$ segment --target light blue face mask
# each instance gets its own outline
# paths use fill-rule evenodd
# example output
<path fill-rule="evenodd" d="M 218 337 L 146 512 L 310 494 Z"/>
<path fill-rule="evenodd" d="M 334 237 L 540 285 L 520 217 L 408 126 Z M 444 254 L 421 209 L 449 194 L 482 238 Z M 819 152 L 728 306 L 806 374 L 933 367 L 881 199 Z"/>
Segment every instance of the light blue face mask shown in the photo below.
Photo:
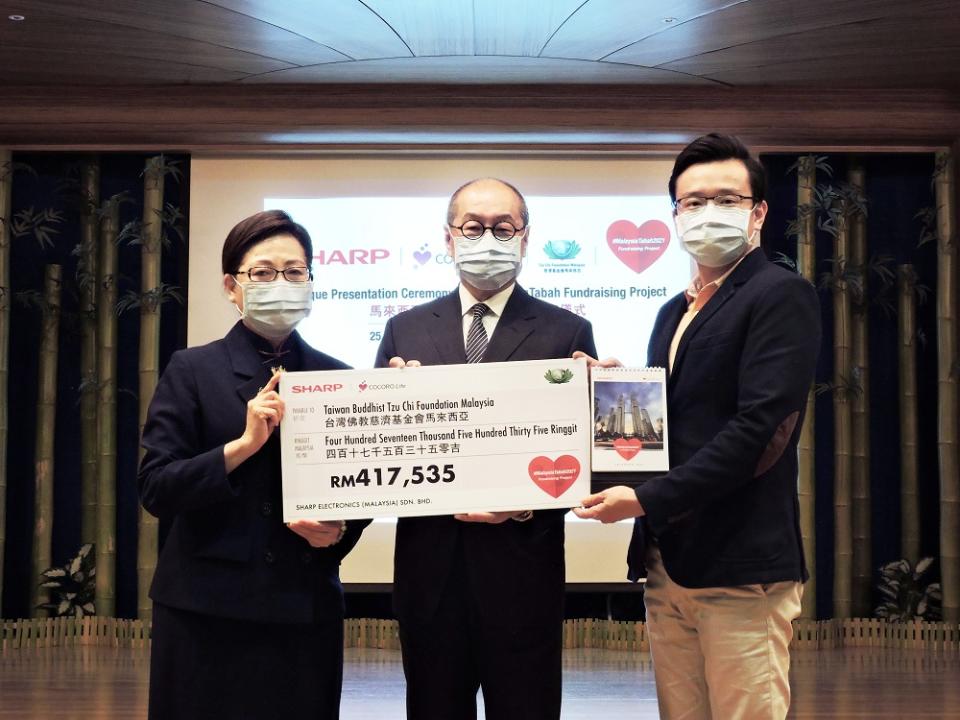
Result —
<path fill-rule="evenodd" d="M 293 283 L 278 279 L 270 282 L 258 282 L 238 283 L 243 297 L 243 309 L 241 315 L 245 325 L 258 334 L 270 340 L 279 340 L 288 336 L 302 320 L 310 314 L 312 303 L 312 282 Z"/>
<path fill-rule="evenodd" d="M 683 247 L 699 264 L 708 267 L 721 267 L 731 264 L 745 254 L 752 239 L 748 232 L 749 222 L 752 210 L 744 208 L 723 208 L 708 204 L 701 210 L 677 215 L 676 220 L 677 227 Z"/>
<path fill-rule="evenodd" d="M 485 291 L 499 290 L 516 278 L 521 267 L 522 259 L 522 233 L 518 233 L 508 241 L 497 240 L 488 230 L 479 238 L 473 240 L 460 236 L 454 236 L 455 260 L 460 277 L 474 287 Z"/>

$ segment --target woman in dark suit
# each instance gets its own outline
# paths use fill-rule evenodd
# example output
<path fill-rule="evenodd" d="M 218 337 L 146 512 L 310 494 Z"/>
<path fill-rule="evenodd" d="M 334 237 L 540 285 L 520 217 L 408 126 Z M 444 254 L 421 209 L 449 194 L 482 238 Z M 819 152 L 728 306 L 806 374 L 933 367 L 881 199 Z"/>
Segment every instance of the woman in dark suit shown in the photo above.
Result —
<path fill-rule="evenodd" d="M 276 389 L 284 371 L 342 369 L 347 365 L 308 346 L 293 328 L 310 311 L 312 243 L 307 232 L 282 211 L 261 211 L 232 228 L 222 248 L 223 289 L 242 317 L 223 339 L 173 354 L 150 405 L 142 440 L 145 451 L 139 474 L 140 497 L 145 510 L 170 524 L 150 592 L 154 605 L 149 704 L 152 720 L 295 717 L 327 720 L 338 717 L 342 675 L 343 598 L 338 564 L 356 543 L 366 523 L 300 521 L 285 525 L 282 520 L 279 426 L 285 410 Z"/>

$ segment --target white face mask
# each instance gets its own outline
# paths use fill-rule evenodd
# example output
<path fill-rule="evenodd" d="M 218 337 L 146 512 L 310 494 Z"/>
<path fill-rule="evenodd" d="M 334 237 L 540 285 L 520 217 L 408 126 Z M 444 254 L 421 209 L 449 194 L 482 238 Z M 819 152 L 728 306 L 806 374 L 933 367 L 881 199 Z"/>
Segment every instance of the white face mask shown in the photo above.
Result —
<path fill-rule="evenodd" d="M 499 241 L 487 230 L 480 238 L 473 240 L 460 236 L 453 236 L 456 264 L 460 277 L 474 287 L 486 291 L 499 290 L 515 279 L 519 272 L 522 260 L 522 232 L 518 232 L 514 237 L 507 241 Z"/>
<path fill-rule="evenodd" d="M 312 302 L 312 282 L 293 283 L 277 279 L 271 282 L 258 282 L 238 283 L 243 297 L 242 319 L 249 328 L 261 336 L 273 340 L 279 340 L 288 336 L 300 321 L 310 314 Z"/>
<path fill-rule="evenodd" d="M 742 208 L 720 208 L 709 202 L 703 209 L 693 212 L 681 213 L 676 216 L 677 229 L 684 248 L 699 264 L 708 267 L 721 267 L 732 263 L 745 254 L 752 239 L 748 232 L 749 222 L 753 210 Z"/>

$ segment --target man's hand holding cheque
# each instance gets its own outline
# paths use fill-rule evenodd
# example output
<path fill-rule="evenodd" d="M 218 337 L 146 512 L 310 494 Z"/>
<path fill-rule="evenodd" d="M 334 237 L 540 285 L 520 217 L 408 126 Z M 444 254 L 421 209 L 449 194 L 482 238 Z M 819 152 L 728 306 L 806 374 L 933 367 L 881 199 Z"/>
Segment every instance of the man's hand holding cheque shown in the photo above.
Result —
<path fill-rule="evenodd" d="M 604 523 L 611 523 L 630 518 L 642 517 L 645 513 L 637 498 L 635 491 L 631 488 L 624 486 L 616 486 L 591 495 L 582 501 L 582 507 L 572 509 L 580 519 L 594 519 Z"/>

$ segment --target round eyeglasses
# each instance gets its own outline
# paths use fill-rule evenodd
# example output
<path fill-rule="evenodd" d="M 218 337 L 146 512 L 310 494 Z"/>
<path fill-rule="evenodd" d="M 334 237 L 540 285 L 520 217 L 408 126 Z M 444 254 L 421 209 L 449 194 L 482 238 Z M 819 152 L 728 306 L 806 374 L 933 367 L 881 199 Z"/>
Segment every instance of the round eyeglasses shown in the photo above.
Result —
<path fill-rule="evenodd" d="M 447 225 L 452 229 L 457 229 L 466 239 L 475 240 L 481 238 L 486 231 L 490 230 L 496 239 L 502 241 L 509 241 L 518 233 L 522 232 L 525 228 L 517 228 L 512 223 L 505 221 L 496 223 L 494 226 L 484 226 L 481 222 L 474 220 L 470 220 L 459 226 L 453 225 Z"/>

